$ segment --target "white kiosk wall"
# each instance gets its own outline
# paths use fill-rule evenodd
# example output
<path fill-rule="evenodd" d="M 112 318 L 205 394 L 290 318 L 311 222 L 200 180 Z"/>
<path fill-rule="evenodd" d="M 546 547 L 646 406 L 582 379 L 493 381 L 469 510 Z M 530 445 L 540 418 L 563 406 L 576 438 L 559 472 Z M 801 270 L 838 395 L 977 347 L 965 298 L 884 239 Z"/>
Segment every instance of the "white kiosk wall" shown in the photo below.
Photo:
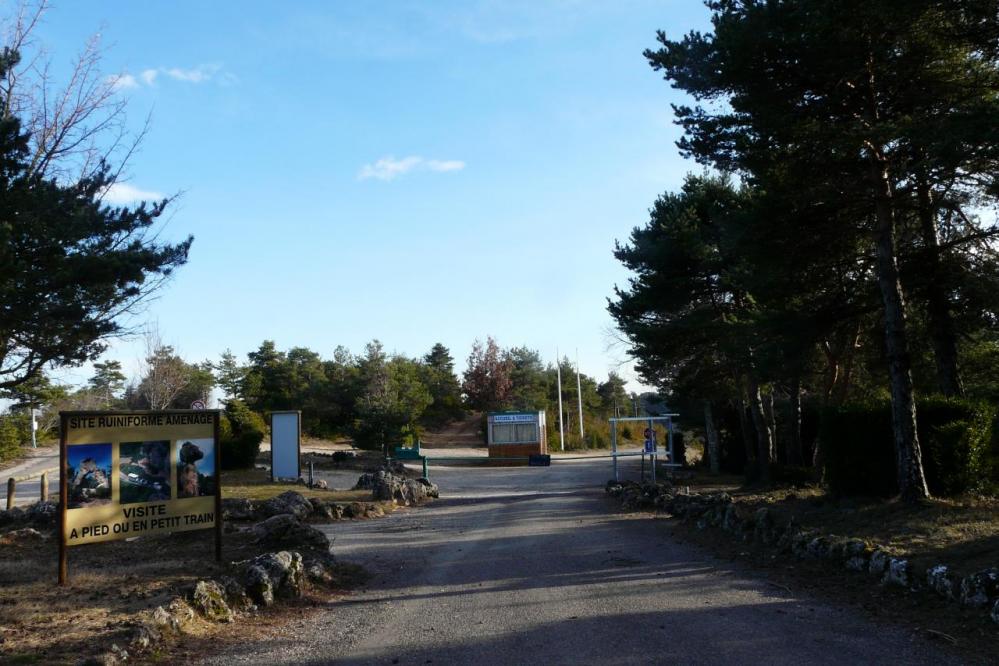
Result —
<path fill-rule="evenodd" d="M 299 478 L 301 474 L 300 455 L 300 425 L 301 413 L 297 411 L 271 412 L 271 475 L 273 479 L 286 478 Z"/>

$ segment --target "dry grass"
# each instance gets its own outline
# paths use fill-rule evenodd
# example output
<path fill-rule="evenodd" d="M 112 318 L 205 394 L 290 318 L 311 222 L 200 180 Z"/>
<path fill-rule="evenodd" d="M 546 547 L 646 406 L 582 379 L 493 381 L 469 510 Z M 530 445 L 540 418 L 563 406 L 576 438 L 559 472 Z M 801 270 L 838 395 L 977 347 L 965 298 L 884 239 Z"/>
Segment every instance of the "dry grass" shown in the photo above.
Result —
<path fill-rule="evenodd" d="M 792 518 L 804 527 L 818 529 L 824 533 L 865 539 L 888 548 L 898 555 L 909 558 L 918 570 L 942 563 L 966 574 L 991 566 L 999 566 L 999 499 L 984 497 L 966 497 L 954 499 L 935 499 L 911 505 L 892 500 L 836 498 L 819 486 L 766 490 L 741 487 L 741 478 L 732 476 L 721 477 L 699 474 L 693 480 L 679 482 L 690 485 L 692 491 L 728 491 L 736 501 L 753 508 L 765 506 L 783 523 Z"/>
<path fill-rule="evenodd" d="M 124 648 L 127 631 L 121 624 L 184 593 L 199 580 L 224 574 L 227 566 L 215 562 L 213 529 L 143 537 L 132 541 L 114 541 L 69 549 L 69 585 L 57 586 L 57 540 L 53 534 L 38 543 L 11 544 L 8 539 L 0 539 L 0 663 L 73 664 L 109 649 L 115 641 Z M 338 491 L 312 490 L 300 485 L 270 483 L 265 470 L 223 472 L 223 496 L 262 500 L 292 489 L 309 497 L 320 497 L 340 502 L 370 501 L 370 491 Z M 244 560 L 263 552 L 248 532 L 227 533 L 223 539 L 223 563 Z M 348 589 L 363 579 L 363 571 L 343 563 L 335 588 Z M 185 640 L 202 635 L 208 641 L 221 630 L 218 626 L 196 620 L 185 635 Z M 330 590 L 315 590 L 311 596 L 328 599 Z"/>
<path fill-rule="evenodd" d="M 73 664 L 108 649 L 115 640 L 121 644 L 126 632 L 121 623 L 138 613 L 166 603 L 198 580 L 220 574 L 221 566 L 214 561 L 213 531 L 205 530 L 71 548 L 69 552 L 69 583 L 65 588 L 57 585 L 57 544 L 54 536 L 41 543 L 21 546 L 0 545 L 0 587 L 4 591 L 0 604 L 0 661 L 7 663 Z M 224 561 L 243 559 L 259 553 L 247 536 L 236 534 L 224 538 Z"/>
<path fill-rule="evenodd" d="M 334 490 L 312 489 L 300 484 L 282 483 L 274 483 L 270 481 L 268 471 L 259 469 L 226 471 L 222 472 L 222 493 L 224 498 L 229 498 L 259 500 L 265 500 L 290 490 L 298 492 L 307 497 L 312 497 L 341 502 L 349 502 L 370 500 L 370 490 Z"/>

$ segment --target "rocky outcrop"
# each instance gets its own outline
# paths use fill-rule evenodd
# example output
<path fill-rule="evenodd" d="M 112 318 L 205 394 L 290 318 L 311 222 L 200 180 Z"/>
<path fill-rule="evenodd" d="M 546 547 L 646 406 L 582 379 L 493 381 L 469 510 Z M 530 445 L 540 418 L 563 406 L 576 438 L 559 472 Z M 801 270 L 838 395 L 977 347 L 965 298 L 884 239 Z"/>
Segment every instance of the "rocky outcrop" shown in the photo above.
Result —
<path fill-rule="evenodd" d="M 957 580 L 950 570 L 948 566 L 942 564 L 931 567 L 927 570 L 927 576 L 926 581 L 928 587 L 940 596 L 953 600 L 958 597 L 959 585 Z"/>
<path fill-rule="evenodd" d="M 990 605 L 991 601 L 999 599 L 999 571 L 995 568 L 990 568 L 967 576 L 961 582 L 960 600 L 963 605 L 975 608 L 982 608 Z"/>
<path fill-rule="evenodd" d="M 279 551 L 281 552 L 264 554 L 246 562 L 240 563 L 238 570 L 239 580 L 243 583 L 248 597 L 260 606 L 266 607 L 272 605 L 277 597 L 289 598 L 302 596 L 305 577 L 302 555 L 297 552 Z"/>
<path fill-rule="evenodd" d="M 908 587 L 913 583 L 911 568 L 908 560 L 900 558 L 891 558 L 888 563 L 888 567 L 884 576 L 883 581 L 885 584 L 900 587 Z"/>
<path fill-rule="evenodd" d="M 16 529 L 0 535 L 0 542 L 7 545 L 20 546 L 33 545 L 48 540 L 48 536 L 31 527 L 23 527 L 25 528 Z"/>
<path fill-rule="evenodd" d="M 256 513 L 260 517 L 269 517 L 284 514 L 289 514 L 300 520 L 304 520 L 310 516 L 313 510 L 311 502 L 299 492 L 289 490 L 260 503 Z"/>
<path fill-rule="evenodd" d="M 256 506 L 251 500 L 243 498 L 224 498 L 222 501 L 222 513 L 224 521 L 246 521 L 253 520 L 256 516 Z"/>
<path fill-rule="evenodd" d="M 252 531 L 256 538 L 258 543 L 275 547 L 290 546 L 328 552 L 330 548 L 330 540 L 323 532 L 310 525 L 302 522 L 291 513 L 283 513 L 269 518 L 253 526 Z"/>
<path fill-rule="evenodd" d="M 15 507 L 9 510 L 0 510 L 0 527 L 32 526 L 41 529 L 51 529 L 56 526 L 58 519 L 58 503 L 49 501 L 39 501 L 24 507 Z"/>
<path fill-rule="evenodd" d="M 409 506 L 423 504 L 431 498 L 439 497 L 439 488 L 427 479 L 411 479 L 382 470 L 372 473 L 366 473 L 360 476 L 354 489 L 371 489 L 374 501 L 392 501 L 398 505 Z"/>
<path fill-rule="evenodd" d="M 313 508 L 312 517 L 315 519 L 322 519 L 332 521 L 341 520 L 344 515 L 344 507 L 336 502 L 314 498 L 310 498 L 309 500 Z"/>
<path fill-rule="evenodd" d="M 193 609 L 210 621 L 224 623 L 233 622 L 233 613 L 227 602 L 225 591 L 220 584 L 214 581 L 199 581 L 192 592 L 190 598 L 190 604 Z"/>

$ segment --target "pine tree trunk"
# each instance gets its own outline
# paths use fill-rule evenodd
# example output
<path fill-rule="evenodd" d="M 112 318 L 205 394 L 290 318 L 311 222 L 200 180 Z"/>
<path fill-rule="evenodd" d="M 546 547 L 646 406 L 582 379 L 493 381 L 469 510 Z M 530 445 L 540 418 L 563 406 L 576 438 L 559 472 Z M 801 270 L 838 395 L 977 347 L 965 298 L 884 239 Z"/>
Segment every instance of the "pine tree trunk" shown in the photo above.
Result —
<path fill-rule="evenodd" d="M 774 395 L 774 391 L 770 390 L 764 397 L 764 403 L 765 413 L 769 430 L 772 438 L 772 443 L 771 462 L 777 462 L 777 453 L 780 438 L 778 432 L 776 416 L 776 412 Z"/>
<path fill-rule="evenodd" d="M 790 430 L 790 438 L 787 451 L 787 464 L 793 466 L 799 466 L 803 464 L 803 449 L 801 435 L 801 421 L 802 417 L 801 400 L 801 380 L 800 375 L 796 373 L 792 379 L 790 393 L 790 411 L 791 415 Z"/>
<path fill-rule="evenodd" d="M 905 307 L 898 271 L 894 234 L 894 213 L 891 200 L 892 193 L 887 170 L 875 163 L 872 167 L 877 189 L 876 209 L 877 231 L 876 245 L 878 278 L 884 306 L 885 338 L 889 369 L 894 438 L 897 467 L 897 479 L 901 498 L 907 502 L 913 502 L 929 496 L 922 465 L 920 446 L 916 426 L 916 411 L 907 342 Z"/>
<path fill-rule="evenodd" d="M 719 435 L 714 420 L 711 402 L 705 399 L 704 407 L 705 428 L 710 469 L 713 474 L 720 474 L 720 454 Z"/>
<path fill-rule="evenodd" d="M 761 481 L 768 484 L 771 480 L 771 464 L 773 460 L 773 441 L 769 423 L 766 415 L 759 384 L 752 372 L 748 376 L 748 386 L 750 409 L 757 436 L 757 467 Z"/>
<path fill-rule="evenodd" d="M 746 451 L 746 464 L 751 465 L 756 458 L 756 445 L 754 441 L 754 434 L 751 430 L 752 426 L 749 422 L 749 418 L 746 414 L 747 407 L 743 389 L 740 388 L 739 392 L 743 394 L 739 399 L 738 409 L 739 411 L 739 428 L 742 432 L 742 444 Z"/>
<path fill-rule="evenodd" d="M 935 218 L 934 206 L 929 185 L 923 180 L 917 187 L 919 203 L 920 233 L 926 249 L 926 268 L 930 279 L 927 285 L 927 310 L 930 331 L 933 343 L 938 385 L 941 392 L 947 396 L 962 396 L 964 392 L 959 373 L 956 335 L 953 319 L 947 299 L 946 290 L 947 281 L 944 275 L 941 260 L 941 253 Z"/>

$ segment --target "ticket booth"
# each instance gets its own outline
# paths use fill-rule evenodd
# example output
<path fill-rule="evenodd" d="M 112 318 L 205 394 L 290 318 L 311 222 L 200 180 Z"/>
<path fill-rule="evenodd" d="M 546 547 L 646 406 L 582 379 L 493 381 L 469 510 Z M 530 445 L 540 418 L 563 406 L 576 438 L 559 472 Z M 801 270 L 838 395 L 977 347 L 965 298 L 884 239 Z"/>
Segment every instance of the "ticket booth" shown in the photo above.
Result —
<path fill-rule="evenodd" d="M 487 432 L 488 454 L 490 458 L 526 458 L 530 456 L 547 454 L 546 420 L 544 410 L 534 412 L 492 412 L 487 415 Z M 495 461 L 501 464 L 505 462 L 512 465 L 527 464 L 527 460 L 515 461 Z"/>

